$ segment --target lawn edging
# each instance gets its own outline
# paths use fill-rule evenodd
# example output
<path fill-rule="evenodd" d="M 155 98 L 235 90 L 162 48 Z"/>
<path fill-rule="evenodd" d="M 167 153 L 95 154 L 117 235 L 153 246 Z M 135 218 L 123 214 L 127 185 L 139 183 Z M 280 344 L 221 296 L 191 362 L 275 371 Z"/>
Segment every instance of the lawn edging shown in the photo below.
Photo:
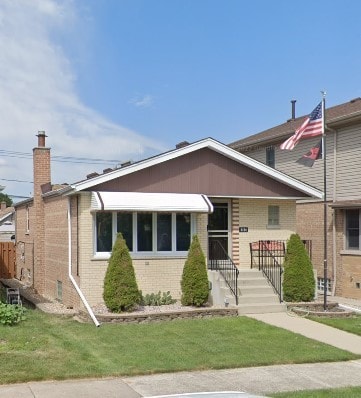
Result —
<path fill-rule="evenodd" d="M 159 321 L 170 321 L 180 319 L 190 319 L 218 317 L 223 317 L 238 316 L 237 308 L 197 308 L 197 309 L 163 312 L 141 313 L 138 314 L 134 313 L 129 314 L 125 313 L 99 314 L 95 314 L 99 322 L 108 323 L 145 323 Z M 80 315 L 85 321 L 90 319 L 87 313 L 81 311 Z"/>

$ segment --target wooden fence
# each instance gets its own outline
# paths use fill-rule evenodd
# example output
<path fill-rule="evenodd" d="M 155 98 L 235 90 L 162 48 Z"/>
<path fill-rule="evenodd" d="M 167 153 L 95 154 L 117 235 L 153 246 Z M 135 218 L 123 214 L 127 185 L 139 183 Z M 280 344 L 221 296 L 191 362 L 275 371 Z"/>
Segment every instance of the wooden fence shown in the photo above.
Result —
<path fill-rule="evenodd" d="M 15 244 L 12 242 L 0 242 L 0 278 L 6 279 L 10 279 L 16 277 L 16 271 L 15 258 L 16 260 L 15 251 Z"/>

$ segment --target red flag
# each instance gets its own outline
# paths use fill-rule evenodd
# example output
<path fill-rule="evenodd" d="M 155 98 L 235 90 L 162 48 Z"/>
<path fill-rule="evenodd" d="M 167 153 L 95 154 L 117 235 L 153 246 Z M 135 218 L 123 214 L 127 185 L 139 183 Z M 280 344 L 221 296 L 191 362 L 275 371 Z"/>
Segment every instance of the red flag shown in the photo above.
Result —
<path fill-rule="evenodd" d="M 291 137 L 281 144 L 280 149 L 292 150 L 301 138 L 307 138 L 317 136 L 323 134 L 323 128 L 322 105 L 322 101 L 317 106 L 298 129 L 295 132 Z"/>
<path fill-rule="evenodd" d="M 312 167 L 315 161 L 316 160 L 322 158 L 322 140 L 320 140 L 315 147 L 313 147 L 305 154 L 302 157 L 297 160 L 297 164 L 298 163 L 302 164 L 308 167 Z"/>

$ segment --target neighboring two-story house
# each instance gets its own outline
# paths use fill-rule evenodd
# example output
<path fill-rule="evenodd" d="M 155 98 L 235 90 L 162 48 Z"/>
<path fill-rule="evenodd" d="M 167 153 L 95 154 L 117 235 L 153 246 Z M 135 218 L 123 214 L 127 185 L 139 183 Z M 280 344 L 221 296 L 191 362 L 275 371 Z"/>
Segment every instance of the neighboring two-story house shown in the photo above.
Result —
<path fill-rule="evenodd" d="M 357 98 L 346 103 L 326 109 L 325 115 L 326 131 L 326 195 L 328 207 L 327 216 L 327 257 L 328 279 L 326 285 L 331 294 L 353 298 L 361 298 L 361 222 L 360 218 L 361 200 L 361 98 Z M 317 144 L 321 137 L 302 139 L 293 150 L 281 150 L 279 146 L 299 128 L 306 116 L 295 118 L 294 106 L 296 102 L 292 101 L 292 117 L 284 123 L 230 144 L 230 147 L 257 160 L 323 191 L 324 187 L 324 160 L 316 160 L 311 168 L 297 162 L 301 157 Z M 297 231 L 303 239 L 312 241 L 312 257 L 313 265 L 317 270 L 319 291 L 324 289 L 324 233 L 323 200 L 298 200 L 297 209 Z"/>

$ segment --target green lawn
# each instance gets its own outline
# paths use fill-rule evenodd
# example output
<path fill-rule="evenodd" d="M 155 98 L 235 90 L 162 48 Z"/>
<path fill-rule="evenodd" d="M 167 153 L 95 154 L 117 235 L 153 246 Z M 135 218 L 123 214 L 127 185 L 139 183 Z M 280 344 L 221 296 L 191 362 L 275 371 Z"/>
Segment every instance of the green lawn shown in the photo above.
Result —
<path fill-rule="evenodd" d="M 342 361 L 360 358 L 358 356 L 246 317 L 238 317 L 172 321 L 137 325 L 104 324 L 98 329 L 92 324 L 82 324 L 68 318 L 52 316 L 35 310 L 28 310 L 27 320 L 14 327 L 0 326 L 0 356 L 2 360 L 0 383 L 12 383 L 33 380 L 59 379 L 87 377 L 146 374 L 160 372 L 173 372 L 185 370 L 217 369 L 293 363 L 304 363 L 328 361 Z"/>
<path fill-rule="evenodd" d="M 328 318 L 314 317 L 310 317 L 310 319 L 342 330 L 361 336 L 361 317 L 360 315 L 356 315 L 351 317 L 345 318 Z"/>
<path fill-rule="evenodd" d="M 273 394 L 269 395 L 269 397 L 278 398 L 336 398 L 357 398 L 361 397 L 361 387 L 350 387 L 344 388 L 331 389 L 306 391 L 294 392 L 281 393 Z"/>

